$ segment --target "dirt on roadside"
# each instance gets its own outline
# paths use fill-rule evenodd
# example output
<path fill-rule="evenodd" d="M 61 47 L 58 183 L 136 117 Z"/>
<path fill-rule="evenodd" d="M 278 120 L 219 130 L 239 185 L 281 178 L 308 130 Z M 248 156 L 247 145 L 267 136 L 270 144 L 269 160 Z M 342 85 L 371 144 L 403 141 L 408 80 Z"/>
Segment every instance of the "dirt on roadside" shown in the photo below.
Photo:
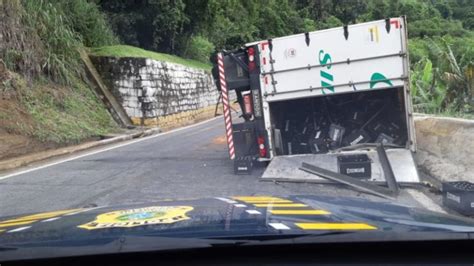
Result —
<path fill-rule="evenodd" d="M 12 158 L 26 154 L 59 147 L 59 145 L 55 143 L 41 142 L 32 137 L 32 132 L 36 126 L 34 121 L 19 101 L 18 96 L 14 90 L 7 91 L 3 90 L 0 95 L 0 160 Z"/>
<path fill-rule="evenodd" d="M 11 134 L 0 130 L 0 160 L 8 159 L 31 153 L 42 151 L 50 149 L 57 148 L 58 145 L 51 143 L 43 143 L 29 137 L 15 134 Z"/>
<path fill-rule="evenodd" d="M 33 137 L 33 132 L 37 126 L 34 120 L 25 108 L 25 106 L 21 103 L 20 96 L 16 89 L 17 85 L 11 73 L 6 69 L 4 64 L 0 61 L 0 81 L 2 82 L 0 85 L 0 160 L 8 159 L 32 153 L 60 147 L 59 144 L 52 142 L 42 142 Z"/>

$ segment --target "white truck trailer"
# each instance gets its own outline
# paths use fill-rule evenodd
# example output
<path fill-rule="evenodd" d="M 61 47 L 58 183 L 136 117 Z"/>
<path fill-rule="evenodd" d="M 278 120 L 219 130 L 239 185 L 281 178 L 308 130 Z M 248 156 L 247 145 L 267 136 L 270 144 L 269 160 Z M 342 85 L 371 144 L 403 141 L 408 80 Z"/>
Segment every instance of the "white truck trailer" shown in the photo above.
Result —
<path fill-rule="evenodd" d="M 398 182 L 419 182 L 412 153 L 416 151 L 415 134 L 409 84 L 409 67 L 406 20 L 403 16 L 364 23 L 248 43 L 242 48 L 232 52 L 223 51 L 217 55 L 213 72 L 218 88 L 222 93 L 225 123 L 230 158 L 235 160 L 236 172 L 245 171 L 252 160 L 271 161 L 263 178 L 286 179 L 303 175 L 298 169 L 298 164 L 308 160 L 330 170 L 341 171 L 340 158 L 341 153 L 367 154 L 371 165 L 371 174 L 362 176 L 374 181 L 384 181 L 382 171 L 378 165 L 375 151 L 368 149 L 344 152 L 344 147 L 374 143 L 383 143 L 388 149 L 387 154 Z M 243 122 L 233 122 L 230 114 L 228 90 L 235 90 L 242 112 Z"/>

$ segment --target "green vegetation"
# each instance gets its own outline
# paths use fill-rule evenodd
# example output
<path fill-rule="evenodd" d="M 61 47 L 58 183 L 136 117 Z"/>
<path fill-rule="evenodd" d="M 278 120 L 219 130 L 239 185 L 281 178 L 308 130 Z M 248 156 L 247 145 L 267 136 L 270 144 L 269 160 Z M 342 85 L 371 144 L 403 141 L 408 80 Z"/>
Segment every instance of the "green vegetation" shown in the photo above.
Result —
<path fill-rule="evenodd" d="M 281 0 L 225 0 L 205 0 L 201 1 L 191 0 L 162 1 L 156 0 L 145 1 L 125 0 L 118 2 L 114 0 L 99 0 L 99 5 L 108 18 L 113 29 L 123 43 L 141 47 L 150 50 L 169 53 L 206 62 L 213 46 L 218 49 L 234 49 L 248 42 L 291 34 L 374 20 L 403 15 L 407 15 L 410 42 L 409 47 L 412 72 L 412 85 L 415 89 L 414 101 L 416 111 L 457 114 L 473 114 L 474 95 L 472 80 L 472 67 L 474 60 L 474 2 L 470 0 Z"/>
<path fill-rule="evenodd" d="M 100 101 L 90 88 L 78 50 L 87 49 L 96 55 L 124 57 L 144 57 L 177 63 L 192 67 L 209 70 L 210 66 L 208 59 L 213 50 L 234 49 L 248 42 L 275 37 L 396 16 L 407 15 L 409 26 L 409 44 L 413 98 L 416 111 L 470 117 L 474 116 L 474 3 L 470 0 L 228 0 L 175 0 L 171 1 L 145 0 L 10 0 L 0 2 L 0 57 L 8 71 L 3 71 L 3 65 L 0 61 L 0 89 L 3 99 L 17 99 L 0 102 L 0 127 L 16 134 L 30 135 L 42 140 L 60 143 L 78 142 L 82 139 L 102 134 L 114 128 L 114 124 Z M 28 123 L 15 121 L 15 117 L 29 119 Z M 9 72 L 16 73 L 13 79 L 9 76 Z M 9 116 L 11 121 L 4 123 Z"/>
<path fill-rule="evenodd" d="M 54 81 L 64 84 L 70 85 L 74 78 L 83 74 L 84 69 L 80 60 L 78 50 L 88 45 L 107 45 L 116 43 L 116 38 L 108 27 L 107 23 L 95 4 L 91 3 L 86 0 L 68 1 L 21 0 L 24 11 L 21 18 L 26 27 L 32 29 L 32 33 L 38 36 L 41 41 L 42 47 L 42 51 L 38 51 L 42 56 L 40 64 L 44 74 Z"/>
<path fill-rule="evenodd" d="M 74 33 L 65 21 L 65 15 L 59 7 L 49 2 L 39 1 L 23 1 L 23 5 L 25 13 L 22 18 L 27 27 L 34 29 L 34 31 L 42 42 L 43 58 L 41 58 L 42 72 L 54 81 L 66 84 L 71 84 L 72 77 L 76 75 L 80 75 L 81 68 L 79 55 L 77 51 L 81 46 L 81 41 L 78 35 Z"/>
<path fill-rule="evenodd" d="M 410 38 L 418 38 L 449 35 L 459 37 L 464 36 L 474 29 L 474 3 L 470 0 L 264 0 L 206 0 L 202 1 L 188 0 L 163 1 L 155 0 L 146 1 L 126 0 L 121 1 L 109 0 L 101 0 L 97 2 L 108 17 L 112 27 L 123 43 L 151 50 L 180 55 L 185 55 L 189 47 L 191 38 L 197 36 L 210 42 L 218 49 L 232 49 L 248 42 L 307 31 L 403 15 L 408 17 Z"/>
<path fill-rule="evenodd" d="M 412 66 L 411 76 L 412 86 L 412 93 L 415 109 L 420 112 L 435 113 L 460 114 L 473 115 L 474 111 L 473 99 L 474 93 L 474 39 L 469 37 L 456 38 L 449 36 L 438 37 L 419 39 L 415 39 L 410 42 L 410 47 Z"/>
<path fill-rule="evenodd" d="M 29 136 L 46 142 L 59 144 L 74 143 L 92 137 L 96 137 L 111 130 L 116 126 L 100 100 L 89 86 L 78 51 L 88 45 L 107 45 L 117 43 L 117 39 L 108 26 L 107 22 L 97 6 L 88 0 L 64 1 L 29 0 L 0 1 L 0 10 L 7 14 L 15 14 L 15 16 L 7 16 L 0 26 L 0 34 L 10 37 L 0 43 L 0 55 L 10 73 L 0 77 L 0 90 L 4 97 L 8 97 L 7 108 L 0 108 L 0 117 L 9 117 L 10 121 L 5 120 L 0 123 L 1 127 L 11 134 L 19 134 Z M 14 111 L 19 112 L 21 116 L 16 115 Z M 21 121 L 14 121 L 15 117 Z"/>
<path fill-rule="evenodd" d="M 411 88 L 415 109 L 428 113 L 437 113 L 441 112 L 444 106 L 445 100 L 447 93 L 447 88 L 442 84 L 437 83 L 437 81 L 434 77 L 435 73 L 438 73 L 438 69 L 434 69 L 431 61 L 426 58 L 422 60 L 415 64 L 411 78 L 412 78 L 412 83 Z"/>
<path fill-rule="evenodd" d="M 107 46 L 95 48 L 91 48 L 91 54 L 97 56 L 127 57 L 151 58 L 152 59 L 180 64 L 187 66 L 206 70 L 210 70 L 211 66 L 210 64 L 203 63 L 199 61 L 188 59 L 184 59 L 180 57 L 172 55 L 161 53 L 149 51 L 135 47 L 126 45 L 115 45 L 113 46 Z"/>
<path fill-rule="evenodd" d="M 183 52 L 185 57 L 188 58 L 194 58 L 199 61 L 202 62 L 208 62 L 209 58 L 209 55 L 215 50 L 215 46 L 208 40 L 205 38 L 201 36 L 194 36 L 189 39 L 189 44 L 186 45 L 187 49 Z"/>
<path fill-rule="evenodd" d="M 21 102 L 32 117 L 34 121 L 33 128 L 31 134 L 38 139 L 45 142 L 64 143 L 78 143 L 82 140 L 107 133 L 114 125 L 107 111 L 97 99 L 92 90 L 80 81 L 74 83 L 78 85 L 72 88 L 55 86 L 48 82 L 37 81 L 34 85 L 36 89 L 32 90 L 23 89 L 22 94 Z"/>

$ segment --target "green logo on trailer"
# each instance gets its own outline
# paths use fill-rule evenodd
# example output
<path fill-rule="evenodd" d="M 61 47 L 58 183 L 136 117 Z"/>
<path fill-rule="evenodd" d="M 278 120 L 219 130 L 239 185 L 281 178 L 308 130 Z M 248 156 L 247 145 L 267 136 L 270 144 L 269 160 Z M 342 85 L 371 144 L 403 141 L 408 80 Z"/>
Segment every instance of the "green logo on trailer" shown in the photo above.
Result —
<path fill-rule="evenodd" d="M 382 74 L 377 72 L 373 73 L 370 79 L 370 89 L 374 88 L 376 84 L 380 83 L 384 83 L 390 86 L 393 86 L 392 82 L 388 79 Z"/>
<path fill-rule="evenodd" d="M 324 67 L 326 67 L 326 70 L 322 70 L 320 71 L 321 83 L 322 88 L 323 86 L 322 93 L 322 94 L 326 94 L 325 89 L 326 89 L 333 93 L 335 92 L 334 89 L 333 83 L 334 79 L 333 75 L 330 73 L 326 71 L 330 70 L 332 66 L 332 59 L 329 53 L 324 53 L 324 50 L 320 50 L 319 53 L 319 63 Z"/>

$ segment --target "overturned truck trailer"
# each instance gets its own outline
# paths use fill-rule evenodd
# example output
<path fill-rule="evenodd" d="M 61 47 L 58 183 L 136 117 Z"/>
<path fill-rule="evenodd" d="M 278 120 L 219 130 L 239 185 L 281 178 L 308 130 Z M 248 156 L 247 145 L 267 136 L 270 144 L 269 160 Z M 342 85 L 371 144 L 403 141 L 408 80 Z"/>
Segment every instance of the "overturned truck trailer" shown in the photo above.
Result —
<path fill-rule="evenodd" d="M 344 147 L 373 143 L 382 143 L 389 148 L 387 154 L 398 182 L 419 182 L 412 154 L 416 149 L 411 99 L 409 93 L 409 62 L 408 58 L 406 22 L 404 16 L 365 23 L 265 40 L 247 44 L 241 49 L 231 52 L 223 51 L 217 55 L 213 73 L 223 98 L 226 131 L 230 158 L 235 160 L 236 172 L 247 169 L 253 160 L 271 161 L 263 178 L 291 178 L 302 161 L 316 162 L 328 170 L 341 171 L 342 165 L 352 160 L 358 162 L 366 161 L 372 166 L 371 173 L 361 177 L 376 181 L 384 181 L 374 152 L 369 149 L 344 151 Z M 242 110 L 241 122 L 232 121 L 228 107 L 228 90 L 235 90 Z M 352 156 L 340 157 L 341 153 Z"/>

